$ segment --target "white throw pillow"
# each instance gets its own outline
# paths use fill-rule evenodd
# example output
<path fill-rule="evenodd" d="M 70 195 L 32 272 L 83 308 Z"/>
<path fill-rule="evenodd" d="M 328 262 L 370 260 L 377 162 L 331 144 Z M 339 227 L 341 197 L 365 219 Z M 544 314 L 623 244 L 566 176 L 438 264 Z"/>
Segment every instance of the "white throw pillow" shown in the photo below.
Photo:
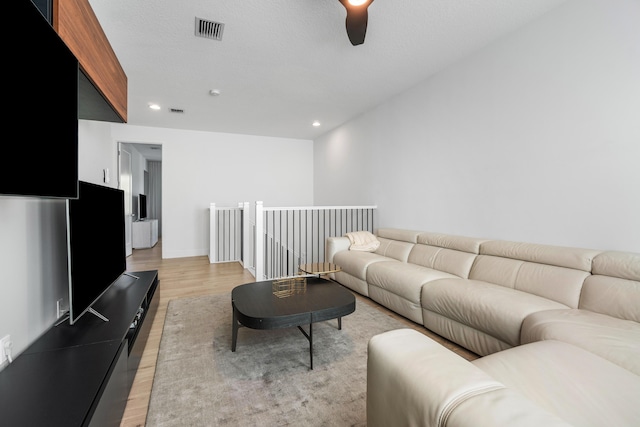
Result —
<path fill-rule="evenodd" d="M 350 250 L 363 251 L 373 252 L 379 247 L 380 243 L 376 236 L 368 231 L 358 231 L 354 232 L 346 233 L 346 237 L 348 237 L 350 241 Z"/>

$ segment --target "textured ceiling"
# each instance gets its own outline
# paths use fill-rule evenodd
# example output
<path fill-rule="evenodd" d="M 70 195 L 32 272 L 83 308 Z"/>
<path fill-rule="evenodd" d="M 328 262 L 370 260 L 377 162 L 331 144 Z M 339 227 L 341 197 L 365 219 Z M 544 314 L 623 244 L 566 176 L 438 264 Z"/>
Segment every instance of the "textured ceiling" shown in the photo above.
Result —
<path fill-rule="evenodd" d="M 295 138 L 312 139 L 367 111 L 388 98 L 409 89 L 439 70 L 560 5 L 565 0 L 375 0 L 369 8 L 369 24 L 364 45 L 351 46 L 345 31 L 346 9 L 336 0 L 89 0 L 128 77 L 128 123 L 135 125 Z M 195 17 L 225 23 L 222 42 L 195 36 Z M 147 107 L 152 102 L 160 104 L 162 109 L 154 112 Z M 220 97 L 208 94 L 211 89 L 220 89 Z M 319 128 L 310 126 L 315 119 L 323 123 Z M 169 113 L 171 108 L 184 110 L 183 114 Z"/>

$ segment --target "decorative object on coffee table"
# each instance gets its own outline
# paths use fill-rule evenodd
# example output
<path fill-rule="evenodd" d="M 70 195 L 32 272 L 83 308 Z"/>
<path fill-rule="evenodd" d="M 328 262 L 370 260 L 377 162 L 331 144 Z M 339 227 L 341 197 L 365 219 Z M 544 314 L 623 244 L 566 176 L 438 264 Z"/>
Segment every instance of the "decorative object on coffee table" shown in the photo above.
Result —
<path fill-rule="evenodd" d="M 280 298 L 288 297 L 294 294 L 306 292 L 307 284 L 306 277 L 289 277 L 272 281 L 272 293 L 276 296 Z"/>
<path fill-rule="evenodd" d="M 337 264 L 326 262 L 320 262 L 314 263 L 303 264 L 299 266 L 299 271 L 301 274 L 305 274 L 316 275 L 318 278 L 324 275 L 341 271 L 341 267 Z"/>

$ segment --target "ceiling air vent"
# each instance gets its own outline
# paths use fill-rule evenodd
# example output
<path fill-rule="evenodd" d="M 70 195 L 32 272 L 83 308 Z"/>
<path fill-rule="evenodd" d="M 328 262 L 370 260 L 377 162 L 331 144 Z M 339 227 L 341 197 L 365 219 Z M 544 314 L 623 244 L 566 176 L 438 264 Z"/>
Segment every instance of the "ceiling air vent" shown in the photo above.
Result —
<path fill-rule="evenodd" d="M 206 20 L 196 17 L 195 20 L 195 36 L 221 41 L 223 33 L 224 28 L 224 24 L 222 23 Z"/>
<path fill-rule="evenodd" d="M 172 113 L 177 113 L 181 114 L 184 113 L 184 109 L 170 108 L 169 107 L 169 112 Z"/>

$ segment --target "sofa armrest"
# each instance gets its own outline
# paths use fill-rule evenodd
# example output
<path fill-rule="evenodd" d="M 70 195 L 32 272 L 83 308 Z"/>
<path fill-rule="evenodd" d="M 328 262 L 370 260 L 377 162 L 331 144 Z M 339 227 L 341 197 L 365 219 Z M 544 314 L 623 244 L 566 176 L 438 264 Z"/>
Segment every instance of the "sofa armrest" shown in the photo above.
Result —
<path fill-rule="evenodd" d="M 367 423 L 368 427 L 385 426 L 436 426 L 443 425 L 441 420 L 452 405 L 463 396 L 504 387 L 472 364 L 414 329 L 398 329 L 377 335 L 371 338 L 368 344 L 367 377 Z"/>
<path fill-rule="evenodd" d="M 345 237 L 335 236 L 337 237 L 328 237 L 326 241 L 325 252 L 325 262 L 333 262 L 333 258 L 336 253 L 341 251 L 348 250 L 350 246 L 350 242 L 349 238 Z"/>
<path fill-rule="evenodd" d="M 505 387 L 482 370 L 423 334 L 412 329 L 398 329 L 377 335 L 371 338 L 368 345 L 367 376 L 367 427 L 388 426 L 480 426 L 505 427 L 514 425 L 514 420 L 518 420 L 517 426 L 564 426 L 569 425 L 539 407 L 518 393 Z"/>

